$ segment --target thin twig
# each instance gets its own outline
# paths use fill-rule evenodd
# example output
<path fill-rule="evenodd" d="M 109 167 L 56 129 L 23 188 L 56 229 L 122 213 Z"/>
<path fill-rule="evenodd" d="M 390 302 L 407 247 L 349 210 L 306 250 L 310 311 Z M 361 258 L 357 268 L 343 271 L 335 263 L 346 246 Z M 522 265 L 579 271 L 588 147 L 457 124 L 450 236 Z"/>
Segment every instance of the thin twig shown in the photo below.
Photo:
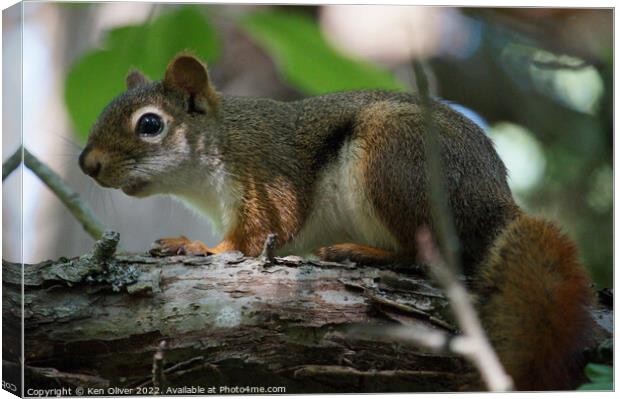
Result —
<path fill-rule="evenodd" d="M 98 219 L 88 205 L 80 199 L 79 195 L 74 191 L 53 171 L 39 160 L 26 149 L 23 149 L 25 166 L 34 172 L 54 193 L 82 225 L 88 234 L 95 239 L 99 239 L 102 235 L 105 229 L 102 223 Z"/>
<path fill-rule="evenodd" d="M 477 368 L 490 391 L 504 391 L 511 390 L 513 386 L 511 377 L 507 375 L 496 354 L 486 336 L 465 288 L 456 277 L 460 269 L 460 256 L 459 241 L 455 229 L 451 211 L 448 205 L 447 183 L 442 169 L 439 136 L 432 115 L 432 105 L 428 89 L 428 82 L 422 64 L 414 60 L 413 65 L 417 85 L 420 95 L 422 111 L 424 115 L 425 147 L 429 201 L 433 226 L 441 251 L 435 247 L 430 230 L 424 227 L 417 232 L 416 240 L 419 257 L 428 265 L 431 272 L 444 291 L 463 335 L 453 339 L 450 346 L 453 351 L 465 355 Z"/>
<path fill-rule="evenodd" d="M 164 366 L 164 351 L 166 347 L 166 341 L 164 340 L 160 342 L 160 343 L 153 357 L 152 378 L 153 387 L 163 389 L 165 384 L 165 378 L 163 364 Z"/>
<path fill-rule="evenodd" d="M 23 153 L 22 152 L 23 147 L 21 145 L 2 165 L 2 180 L 4 181 L 21 163 Z"/>
<path fill-rule="evenodd" d="M 354 327 L 349 330 L 350 336 L 357 338 L 378 340 L 386 342 L 398 342 L 408 344 L 415 344 L 437 352 L 441 352 L 450 349 L 449 346 L 452 336 L 444 331 L 429 328 L 420 323 L 419 324 L 409 325 L 382 326 L 374 327 L 365 326 L 362 328 L 358 327 Z"/>
<path fill-rule="evenodd" d="M 277 234 L 269 234 L 266 239 L 264 245 L 263 249 L 259 258 L 267 264 L 271 264 L 274 260 L 274 256 L 275 248 L 277 240 Z"/>
<path fill-rule="evenodd" d="M 424 139 L 424 144 L 427 174 L 427 183 L 428 201 L 430 205 L 431 218 L 434 230 L 437 235 L 439 245 L 448 265 L 456 272 L 460 272 L 460 244 L 454 227 L 451 210 L 448 204 L 447 183 L 442 169 L 439 136 L 432 115 L 432 106 L 429 91 L 427 78 L 422 65 L 419 61 L 413 61 L 413 65 L 423 116 L 425 134 Z"/>
<path fill-rule="evenodd" d="M 174 374 L 178 375 L 180 373 L 187 371 L 192 371 L 198 368 L 207 368 L 214 371 L 219 373 L 219 370 L 217 366 L 206 362 L 205 357 L 203 356 L 197 356 L 180 362 L 169 367 L 163 370 L 163 375 L 167 375 L 170 376 Z M 149 386 L 149 384 L 152 384 L 152 376 L 143 380 L 130 384 L 136 388 L 141 388 Z M 171 378 L 167 378 L 168 381 Z"/>
<path fill-rule="evenodd" d="M 59 281 L 67 284 L 78 283 L 85 281 L 92 282 L 113 280 L 112 285 L 119 288 L 127 284 L 131 284 L 137 280 L 137 270 L 132 266 L 110 269 L 117 246 L 120 239 L 120 234 L 109 230 L 104 232 L 101 238 L 95 242 L 91 251 L 77 258 L 71 259 L 65 262 L 57 263 L 42 271 L 40 277 L 50 281 Z"/>
<path fill-rule="evenodd" d="M 117 232 L 109 230 L 106 230 L 101 236 L 95 243 L 91 252 L 92 256 L 91 258 L 92 262 L 105 263 L 111 259 L 116 252 L 117 247 L 120 240 L 120 234 Z"/>
<path fill-rule="evenodd" d="M 45 378 L 54 381 L 61 381 L 71 383 L 75 385 L 102 388 L 108 388 L 110 385 L 110 381 L 101 377 L 94 375 L 75 373 L 67 373 L 51 367 L 38 367 L 26 366 L 26 372 L 30 374 L 31 373 L 40 378 Z"/>
<path fill-rule="evenodd" d="M 475 365 L 487 387 L 492 391 L 507 391 L 513 389 L 512 378 L 506 373 L 490 343 L 487 338 L 466 290 L 443 260 L 439 252 L 433 243 L 431 233 L 428 228 L 420 228 L 417 234 L 417 247 L 419 255 L 429 266 L 435 278 L 443 288 L 447 296 L 454 315 L 462 331 L 462 336 L 454 339 L 451 345 L 452 352 L 461 353 Z"/>

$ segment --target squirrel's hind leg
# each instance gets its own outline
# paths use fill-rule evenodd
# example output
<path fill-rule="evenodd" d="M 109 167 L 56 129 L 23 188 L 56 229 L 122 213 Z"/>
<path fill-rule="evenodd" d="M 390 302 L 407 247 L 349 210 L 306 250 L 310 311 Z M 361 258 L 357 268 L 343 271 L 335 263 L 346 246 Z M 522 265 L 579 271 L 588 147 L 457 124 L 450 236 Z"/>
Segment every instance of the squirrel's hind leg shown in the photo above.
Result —
<path fill-rule="evenodd" d="M 346 243 L 319 248 L 316 252 L 320 259 L 327 261 L 340 262 L 348 260 L 356 263 L 370 265 L 381 265 L 399 263 L 406 261 L 411 261 L 413 257 L 407 257 L 402 254 L 378 248 L 363 245 Z"/>

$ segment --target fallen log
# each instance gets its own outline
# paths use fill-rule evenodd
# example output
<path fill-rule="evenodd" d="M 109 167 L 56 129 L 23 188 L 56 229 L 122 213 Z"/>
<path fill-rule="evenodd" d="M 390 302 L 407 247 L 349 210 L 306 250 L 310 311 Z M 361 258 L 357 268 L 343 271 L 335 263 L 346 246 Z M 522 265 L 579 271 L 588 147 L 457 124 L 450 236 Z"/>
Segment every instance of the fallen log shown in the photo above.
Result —
<path fill-rule="evenodd" d="M 455 333 L 444 295 L 424 277 L 423 269 L 414 265 L 395 265 L 379 268 L 343 263 L 324 262 L 293 257 L 273 257 L 269 254 L 255 259 L 235 251 L 206 257 L 180 256 L 155 256 L 148 254 L 113 254 L 118 236 L 107 236 L 91 254 L 72 260 L 63 259 L 24 266 L 23 281 L 20 264 L 3 262 L 3 365 L 5 376 L 18 372 L 21 347 L 19 329 L 22 313 L 21 286 L 23 282 L 25 390 L 63 388 L 88 394 L 211 393 L 273 392 L 277 393 L 458 391 L 477 387 L 479 377 L 467 362 L 453 354 L 433 352 L 425 348 L 364 338 L 350 332 L 378 326 L 420 323 L 427 327 Z M 597 317 L 602 320 L 611 319 L 610 310 L 596 309 Z M 611 335 L 602 328 L 599 341 Z"/>

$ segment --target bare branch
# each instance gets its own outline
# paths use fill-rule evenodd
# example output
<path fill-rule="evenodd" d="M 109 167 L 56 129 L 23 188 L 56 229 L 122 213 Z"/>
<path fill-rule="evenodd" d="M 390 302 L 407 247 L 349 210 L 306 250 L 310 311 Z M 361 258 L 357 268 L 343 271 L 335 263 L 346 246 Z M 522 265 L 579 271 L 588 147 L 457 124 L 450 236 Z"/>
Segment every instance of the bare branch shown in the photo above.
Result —
<path fill-rule="evenodd" d="M 443 331 L 429 328 L 420 323 L 413 325 L 400 325 L 388 327 L 383 326 L 379 327 L 371 327 L 365 326 L 362 328 L 353 328 L 350 332 L 351 336 L 358 338 L 367 339 L 378 340 L 386 342 L 398 342 L 418 345 L 437 352 L 442 352 L 449 349 L 448 345 L 452 336 Z"/>
<path fill-rule="evenodd" d="M 52 170 L 24 148 L 24 164 L 38 176 L 54 193 L 82 225 L 88 234 L 95 239 L 99 239 L 102 235 L 104 230 L 104 226 L 98 219 L 88 205 L 80 199 L 79 195 L 74 191 Z"/>
<path fill-rule="evenodd" d="M 421 228 L 417 234 L 417 248 L 421 259 L 429 265 L 432 273 L 437 281 L 444 289 L 458 324 L 462 330 L 462 336 L 454 339 L 451 344 L 451 351 L 462 354 L 474 363 L 488 388 L 492 391 L 507 391 L 513 388 L 512 379 L 505 371 L 486 336 L 465 288 L 448 267 L 434 245 L 430 231 L 426 228 Z"/>
<path fill-rule="evenodd" d="M 20 165 L 22 158 L 23 153 L 22 152 L 23 148 L 21 145 L 2 165 L 2 179 L 3 181 Z"/>
<path fill-rule="evenodd" d="M 20 320 L 24 320 L 25 359 L 21 357 L 19 333 L 5 334 L 3 367 L 19 370 L 19 366 L 52 368 L 59 372 L 36 373 L 28 386 L 107 386 L 125 388 L 145 387 L 153 385 L 153 364 L 164 366 L 165 389 L 193 385 L 246 385 L 250 374 L 251 381 L 282 382 L 289 394 L 315 392 L 391 392 L 450 391 L 479 389 L 479 378 L 470 362 L 453 354 L 471 352 L 466 337 L 455 337 L 409 308 L 421 305 L 431 315 L 441 317 L 447 304 L 443 297 L 435 295 L 436 289 L 426 278 L 413 275 L 400 276 L 411 286 L 416 286 L 422 294 L 411 294 L 394 278 L 386 279 L 385 269 L 276 256 L 268 269 L 260 259 L 235 253 L 201 256 L 152 257 L 144 253 L 116 255 L 99 265 L 94 250 L 71 263 L 63 259 L 24 266 L 19 263 L 3 262 L 3 294 L 9 299 L 3 309 L 3 328 L 19 330 Z M 349 339 L 348 332 L 352 330 L 385 332 L 384 340 Z M 366 294 L 372 289 L 390 302 L 379 311 Z M 162 339 L 168 342 L 160 364 L 153 355 Z M 596 319 L 612 320 L 612 310 L 596 308 Z M 597 332 L 597 343 L 609 339 L 613 332 L 610 322 L 608 330 Z M 114 270 L 119 272 L 133 268 L 132 277 L 110 274 Z M 111 244 L 119 238 L 111 232 L 106 238 Z M 420 344 L 416 345 L 394 345 L 393 340 Z M 395 329 L 386 320 L 396 321 L 404 327 Z M 150 283 L 153 289 L 133 289 Z M 18 299 L 24 295 L 29 299 L 22 304 Z M 409 307 L 393 306 L 395 301 Z"/>
<path fill-rule="evenodd" d="M 428 313 L 439 317 L 447 302 L 441 297 L 412 296 L 393 280 L 384 280 L 385 270 L 366 266 L 351 267 L 347 264 L 275 256 L 268 269 L 260 259 L 229 252 L 217 255 L 152 257 L 144 253 L 116 255 L 104 265 L 79 263 L 68 266 L 66 260 L 30 265 L 22 278 L 22 265 L 5 262 L 3 266 L 3 292 L 12 298 L 21 295 L 22 285 L 29 300 L 24 306 L 27 353 L 25 365 L 44 365 L 65 373 L 78 374 L 88 372 L 119 387 L 149 387 L 153 385 L 153 366 L 156 347 L 162 340 L 167 341 L 163 365 L 165 389 L 186 386 L 188 380 L 203 386 L 224 382 L 233 385 L 247 384 L 249 372 L 254 381 L 281 381 L 289 393 L 305 393 L 311 385 L 319 392 L 392 391 L 452 391 L 472 385 L 477 379 L 470 364 L 453 356 L 435 355 L 415 347 L 347 339 L 345 332 L 351 326 L 385 325 L 391 314 L 407 325 L 416 322 L 436 327 L 427 317 L 388 306 L 378 313 L 374 302 L 368 300 L 364 291 L 378 286 L 389 301 L 415 306 L 413 297 L 419 299 Z M 350 367 L 352 380 L 339 378 L 338 367 L 307 376 L 299 369 L 312 365 Z M 116 278 L 104 279 L 98 277 L 115 269 L 135 269 L 134 277 L 115 290 Z M 21 309 L 18 303 L 10 302 L 15 306 L 4 309 L 5 325 L 18 325 Z M 428 280 L 418 276 L 402 276 L 422 292 L 436 292 Z M 349 289 L 340 280 L 354 282 L 360 289 Z M 154 287 L 149 290 L 131 288 L 149 283 Z M 20 360 L 18 350 L 10 360 L 16 363 Z M 19 346 L 7 341 L 8 348 Z"/>
<path fill-rule="evenodd" d="M 417 85 L 420 95 L 425 127 L 425 148 L 429 201 L 434 230 L 440 245 L 441 252 L 435 248 L 430 230 L 426 227 L 419 230 L 416 237 L 418 253 L 421 259 L 429 265 L 429 269 L 437 281 L 443 288 L 463 335 L 455 338 L 451 342 L 450 349 L 456 353 L 462 354 L 474 363 L 490 391 L 505 391 L 513 389 L 512 379 L 506 373 L 491 345 L 487 339 L 465 287 L 459 281 L 456 274 L 460 269 L 460 259 L 459 242 L 454 225 L 451 211 L 448 205 L 445 175 L 442 170 L 439 137 L 432 115 L 432 105 L 428 90 L 428 82 L 422 64 L 414 60 L 413 65 Z"/>
<path fill-rule="evenodd" d="M 428 81 L 422 65 L 419 61 L 414 61 L 413 66 L 416 79 L 416 84 L 419 92 L 424 120 L 425 134 L 424 141 L 427 175 L 427 184 L 428 200 L 435 231 L 442 253 L 446 259 L 448 265 L 456 271 L 460 270 L 460 243 L 453 224 L 452 214 L 447 201 L 446 179 L 442 169 L 438 134 L 432 116 L 432 108 L 428 85 Z"/>
<path fill-rule="evenodd" d="M 273 261 L 274 257 L 275 248 L 277 240 L 277 234 L 269 234 L 265 241 L 263 249 L 261 253 L 260 258 L 262 260 L 266 263 L 270 263 Z"/>

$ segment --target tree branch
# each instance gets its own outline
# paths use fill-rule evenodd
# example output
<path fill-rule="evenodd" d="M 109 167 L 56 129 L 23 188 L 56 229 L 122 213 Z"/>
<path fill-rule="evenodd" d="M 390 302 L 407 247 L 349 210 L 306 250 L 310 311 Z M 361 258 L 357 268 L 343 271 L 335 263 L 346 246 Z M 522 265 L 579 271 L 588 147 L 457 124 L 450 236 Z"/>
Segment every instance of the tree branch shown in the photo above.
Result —
<path fill-rule="evenodd" d="M 75 260 L 26 265 L 24 277 L 25 362 L 27 366 L 55 370 L 56 380 L 39 374 L 26 387 L 73 386 L 75 380 L 61 376 L 79 376 L 85 387 L 89 378 L 99 386 L 103 380 L 108 387 L 134 387 L 157 384 L 165 377 L 165 387 L 180 387 L 188 385 L 262 385 L 285 386 L 288 393 L 329 392 L 452 391 L 475 385 L 476 373 L 459 358 L 433 354 L 424 348 L 406 347 L 347 337 L 347 330 L 353 326 L 419 322 L 437 329 L 454 328 L 444 317 L 445 300 L 436 288 L 419 276 L 398 274 L 392 270 L 302 259 L 297 257 L 250 258 L 234 252 L 202 257 L 178 256 L 118 255 L 101 262 L 94 259 L 99 250 L 94 250 Z M 21 296 L 21 265 L 3 262 L 3 291 L 8 305 Z M 4 306 L 4 326 L 20 325 L 21 306 Z M 4 348 L 16 347 L 12 334 L 5 334 Z M 165 357 L 156 356 L 161 341 L 166 341 Z M 418 287 L 415 293 L 402 290 L 403 284 Z M 406 307 L 382 305 L 377 302 L 393 302 Z M 436 324 L 428 315 L 444 323 Z"/>
<path fill-rule="evenodd" d="M 432 115 L 432 108 L 427 78 L 423 66 L 419 60 L 413 60 L 413 66 L 417 87 L 419 93 L 424 121 L 424 144 L 426 165 L 428 201 L 430 205 L 431 217 L 440 247 L 447 264 L 456 273 L 460 273 L 460 243 L 453 224 L 452 212 L 448 204 L 448 199 L 445 174 L 442 167 L 438 133 Z"/>
<path fill-rule="evenodd" d="M 73 215 L 82 225 L 85 231 L 94 239 L 99 239 L 102 235 L 104 230 L 104 226 L 98 219 L 88 205 L 80 199 L 79 195 L 74 191 L 53 171 L 24 148 L 23 150 L 25 166 L 32 170 L 39 179 L 54 193 Z M 3 171 L 3 179 L 4 177 L 4 169 Z"/>
<path fill-rule="evenodd" d="M 456 391 L 480 389 L 480 381 L 474 369 L 457 355 L 436 351 L 442 348 L 465 354 L 468 348 L 450 335 L 455 329 L 445 312 L 447 301 L 424 277 L 366 266 L 307 260 L 298 257 L 250 258 L 235 251 L 206 257 L 183 256 L 155 257 L 144 254 L 109 255 L 108 249 L 119 239 L 117 234 L 110 232 L 89 253 L 77 259 L 26 265 L 3 262 L 3 347 L 7 367 L 19 367 L 21 353 L 20 336 L 15 328 L 24 316 L 26 388 L 83 387 L 109 387 L 135 389 L 159 384 L 164 394 L 170 389 L 191 386 L 283 386 L 287 393 Z M 407 330 L 407 346 L 388 341 L 397 326 L 408 329 L 412 325 L 421 326 L 416 336 Z M 384 332 L 388 336 L 382 340 L 350 336 L 351 329 Z M 26 299 L 21 308 L 22 282 Z M 165 356 L 160 344 L 166 342 Z M 612 334 L 604 333 L 599 342 Z"/>
<path fill-rule="evenodd" d="M 417 85 L 420 95 L 425 128 L 425 150 L 429 199 L 433 226 L 441 247 L 441 252 L 437 250 L 433 244 L 431 233 L 428 228 L 421 228 L 417 234 L 417 244 L 418 254 L 427 265 L 434 278 L 442 287 L 448 298 L 451 309 L 463 334 L 453 339 L 450 346 L 453 352 L 462 354 L 476 366 L 489 390 L 494 391 L 507 391 L 513 388 L 512 380 L 505 371 L 486 336 L 464 286 L 459 281 L 456 274 L 461 272 L 460 259 L 459 240 L 455 230 L 452 213 L 447 201 L 446 179 L 442 168 L 438 134 L 432 115 L 432 108 L 426 75 L 420 62 L 414 59 L 413 66 Z"/>
<path fill-rule="evenodd" d="M 2 165 L 2 180 L 4 181 L 21 163 L 23 153 L 22 152 L 23 148 L 21 145 Z"/>

